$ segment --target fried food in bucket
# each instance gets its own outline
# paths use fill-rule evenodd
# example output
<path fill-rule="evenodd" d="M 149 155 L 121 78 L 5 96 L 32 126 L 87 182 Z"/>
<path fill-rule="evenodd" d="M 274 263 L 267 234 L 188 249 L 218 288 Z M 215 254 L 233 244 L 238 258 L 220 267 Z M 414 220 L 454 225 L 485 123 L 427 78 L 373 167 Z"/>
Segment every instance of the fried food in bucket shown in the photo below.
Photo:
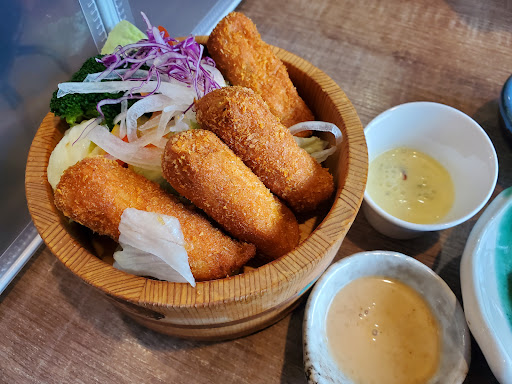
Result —
<path fill-rule="evenodd" d="M 261 180 L 272 192 L 287 203 L 294 211 L 299 212 L 311 211 L 332 195 L 334 188 L 333 178 L 327 169 L 323 167 L 304 150 L 299 147 L 290 133 L 271 112 L 261 96 L 247 88 L 234 86 L 215 90 L 209 93 L 196 102 L 196 118 L 201 127 L 212 131 L 226 143 L 233 151 Z"/>
<path fill-rule="evenodd" d="M 280 59 L 275 55 L 270 46 L 263 41 L 254 23 L 242 13 L 232 12 L 219 22 L 210 35 L 207 44 L 208 52 L 214 60 L 218 68 L 231 84 L 250 88 L 262 96 L 273 114 L 278 117 L 280 121 L 286 128 L 300 122 L 314 120 L 314 116 L 297 92 L 289 77 L 286 68 Z"/>
<path fill-rule="evenodd" d="M 293 249 L 299 243 L 299 229 L 298 224 L 292 212 L 268 190 L 255 174 L 212 132 L 199 129 L 176 134 L 169 139 L 165 149 L 162 164 L 164 176 L 177 191 L 203 210 L 229 233 L 240 240 L 255 244 L 258 251 L 274 259 L 280 257 Z"/>
<path fill-rule="evenodd" d="M 100 234 L 109 236 L 117 241 L 119 237 L 119 225 L 123 211 L 127 208 L 131 208 L 173 216 L 179 220 L 185 240 L 191 271 L 197 281 L 221 278 L 231 275 L 255 255 L 255 245 L 239 242 L 232 239 L 216 228 L 205 217 L 181 204 L 175 197 L 166 193 L 156 184 L 130 170 L 119 165 L 116 161 L 98 157 L 84 159 L 67 169 L 62 176 L 55 192 L 55 204 L 66 216 Z"/>

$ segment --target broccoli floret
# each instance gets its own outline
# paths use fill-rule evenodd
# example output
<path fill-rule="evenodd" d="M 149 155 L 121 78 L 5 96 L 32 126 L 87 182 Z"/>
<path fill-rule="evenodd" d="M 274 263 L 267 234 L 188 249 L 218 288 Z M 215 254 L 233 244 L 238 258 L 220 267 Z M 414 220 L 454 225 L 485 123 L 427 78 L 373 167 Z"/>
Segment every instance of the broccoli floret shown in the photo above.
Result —
<path fill-rule="evenodd" d="M 57 99 L 57 89 L 53 94 L 50 104 L 50 111 L 66 120 L 70 126 L 77 124 L 84 120 L 99 117 L 96 107 L 99 101 L 106 99 L 116 99 L 123 96 L 123 92 L 115 93 L 77 94 L 69 94 Z M 70 82 L 80 82 L 84 80 L 88 74 L 102 72 L 105 68 L 104 64 L 96 62 L 96 58 L 101 58 L 103 55 L 97 55 L 86 60 L 82 66 L 71 78 Z M 109 129 L 113 129 L 113 119 L 121 112 L 121 105 L 120 104 L 111 104 L 103 106 L 101 109 L 105 117 L 105 124 Z M 135 101 L 129 101 L 129 107 Z"/>
<path fill-rule="evenodd" d="M 82 66 L 77 72 L 73 74 L 70 80 L 72 82 L 80 82 L 84 81 L 88 74 L 98 73 L 104 71 L 106 67 L 103 63 L 97 61 L 97 59 L 101 59 L 104 55 L 97 55 L 87 59 L 82 65 Z"/>
<path fill-rule="evenodd" d="M 84 94 L 69 94 L 57 99 L 57 91 L 54 91 L 50 104 L 50 111 L 64 119 L 71 126 L 75 125 L 85 120 L 98 117 L 97 104 L 104 99 L 116 99 L 122 97 L 123 93 Z M 121 111 L 120 104 L 103 105 L 101 109 L 105 117 L 105 124 L 110 130 L 114 127 L 113 120 Z"/>

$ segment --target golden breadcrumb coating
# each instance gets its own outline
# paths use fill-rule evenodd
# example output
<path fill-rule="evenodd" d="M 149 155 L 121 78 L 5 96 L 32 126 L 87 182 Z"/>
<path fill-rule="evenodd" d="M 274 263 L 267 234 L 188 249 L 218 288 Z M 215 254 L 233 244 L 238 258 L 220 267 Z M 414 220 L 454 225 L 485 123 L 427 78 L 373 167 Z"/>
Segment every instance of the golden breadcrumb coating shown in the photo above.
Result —
<path fill-rule="evenodd" d="M 219 22 L 210 35 L 207 44 L 209 54 L 214 60 L 218 68 L 231 84 L 250 88 L 262 96 L 273 114 L 278 117 L 286 128 L 300 122 L 314 120 L 314 116 L 297 92 L 289 77 L 286 68 L 280 59 L 275 55 L 270 46 L 263 41 L 254 23 L 242 13 L 232 12 Z"/>
<path fill-rule="evenodd" d="M 304 150 L 297 145 L 293 137 L 271 112 L 261 97 L 250 89 L 242 87 L 233 86 L 215 90 L 209 93 L 196 102 L 196 118 L 201 127 L 212 131 L 225 142 L 262 181 L 272 192 L 286 202 L 294 211 L 299 212 L 311 211 L 321 203 L 330 197 L 333 192 L 334 187 L 332 175 Z"/>
<path fill-rule="evenodd" d="M 205 217 L 181 204 L 175 197 L 166 193 L 155 183 L 127 168 L 122 167 L 115 161 L 99 157 L 84 159 L 65 171 L 55 191 L 55 204 L 66 216 L 100 234 L 109 236 L 117 241 L 120 234 L 118 229 L 123 211 L 127 208 L 131 208 L 173 216 L 179 220 L 184 237 L 192 273 L 197 281 L 222 278 L 232 274 L 256 254 L 254 245 L 235 241 L 213 226 Z"/>
<path fill-rule="evenodd" d="M 184 132 L 171 137 L 166 146 L 162 162 L 164 176 L 177 191 L 191 201 L 236 238 L 255 244 L 258 251 L 273 258 L 281 256 L 292 250 L 299 243 L 299 227 L 293 213 L 267 189 L 259 179 L 213 132 L 198 129 Z"/>

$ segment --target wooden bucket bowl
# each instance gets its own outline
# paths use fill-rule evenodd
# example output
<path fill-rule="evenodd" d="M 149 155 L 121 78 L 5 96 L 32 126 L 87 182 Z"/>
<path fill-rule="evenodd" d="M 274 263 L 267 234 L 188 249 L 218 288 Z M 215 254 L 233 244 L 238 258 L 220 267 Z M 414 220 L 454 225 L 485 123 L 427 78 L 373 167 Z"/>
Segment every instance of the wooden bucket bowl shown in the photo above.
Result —
<path fill-rule="evenodd" d="M 31 145 L 26 168 L 26 193 L 30 214 L 45 244 L 71 272 L 106 296 L 120 309 L 139 323 L 156 331 L 179 337 L 206 340 L 218 340 L 234 338 L 249 334 L 275 323 L 291 311 L 298 304 L 298 300 L 312 285 L 330 264 L 337 252 L 360 207 L 366 183 L 368 163 L 366 143 L 362 126 L 354 108 L 344 93 L 330 77 L 306 61 L 284 50 L 274 47 L 276 54 L 286 65 L 293 83 L 318 120 L 332 122 L 342 130 L 343 138 L 340 151 L 326 161 L 338 186 L 334 198 L 325 211 L 301 224 L 301 230 L 307 237 L 296 249 L 279 259 L 232 277 L 211 281 L 199 282 L 194 289 L 190 284 L 165 282 L 136 276 L 115 269 L 98 255 L 92 240 L 96 235 L 86 228 L 72 222 L 54 207 L 53 190 L 47 180 L 46 171 L 50 154 L 62 137 L 68 125 L 50 113 L 44 118 Z M 208 37 L 198 37 L 198 41 L 204 44 Z"/>

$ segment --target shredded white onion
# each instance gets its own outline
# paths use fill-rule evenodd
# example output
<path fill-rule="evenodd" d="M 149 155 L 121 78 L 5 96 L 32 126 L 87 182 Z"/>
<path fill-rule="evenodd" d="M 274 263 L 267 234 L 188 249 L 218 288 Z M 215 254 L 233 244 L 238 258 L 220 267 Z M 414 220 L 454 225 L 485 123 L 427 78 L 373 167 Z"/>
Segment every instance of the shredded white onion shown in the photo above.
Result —
<path fill-rule="evenodd" d="M 158 126 L 160 121 L 161 115 L 158 115 L 158 116 L 150 118 L 148 121 L 138 127 L 139 132 L 143 133 L 145 131 Z"/>
<path fill-rule="evenodd" d="M 157 138 L 161 138 L 166 132 L 167 127 L 168 123 L 171 119 L 174 113 L 175 112 L 171 110 L 167 111 L 165 110 L 161 113 L 159 123 L 156 130 L 155 131 L 155 137 Z"/>
<path fill-rule="evenodd" d="M 127 68 L 120 69 L 116 69 L 110 72 L 107 71 L 90 74 L 87 75 L 83 82 L 89 83 L 90 82 L 99 82 L 103 80 L 119 80 L 131 69 Z M 225 88 L 226 85 L 225 79 L 217 68 L 205 63 L 201 66 L 212 75 L 214 81 L 220 86 Z M 148 79 L 149 74 L 147 70 L 143 70 L 139 69 L 130 75 L 130 79 L 139 79 L 144 80 Z M 167 82 L 174 82 L 178 85 L 180 82 L 171 77 L 164 74 L 160 74 L 162 81 Z M 150 80 L 155 81 L 156 79 L 156 75 L 152 75 Z M 165 61 L 166 59 L 163 54 L 160 61 Z M 201 87 L 201 91 L 205 91 Z M 172 53 L 170 54 L 174 55 L 176 54 Z"/>
<path fill-rule="evenodd" d="M 119 137 L 123 138 L 124 137 L 126 136 L 126 118 L 128 107 L 128 101 L 126 100 L 122 100 L 121 104 L 120 123 Z"/>
<path fill-rule="evenodd" d="M 168 97 L 164 95 L 158 94 L 153 94 L 155 95 L 150 95 L 136 102 L 128 109 L 126 117 L 126 125 L 128 140 L 130 142 L 137 140 L 137 119 L 146 113 L 152 112 L 159 111 L 163 110 L 166 106 L 172 103 L 172 100 Z"/>
<path fill-rule="evenodd" d="M 184 115 L 181 115 L 180 117 L 176 119 L 175 124 L 173 131 L 176 132 L 182 132 L 188 130 L 189 128 L 188 124 L 187 124 L 183 121 Z"/>
<path fill-rule="evenodd" d="M 309 130 L 314 131 L 318 131 L 329 132 L 334 135 L 336 142 L 336 146 L 341 143 L 342 137 L 342 133 L 340 129 L 334 124 L 326 122 L 320 121 L 305 121 L 307 122 L 302 122 L 294 125 L 289 128 L 290 133 L 295 134 L 300 132 Z"/>
<path fill-rule="evenodd" d="M 322 163 L 324 161 L 331 155 L 335 153 L 337 149 L 337 147 L 331 147 L 324 150 L 312 153 L 311 156 L 316 159 L 318 163 Z"/>
<path fill-rule="evenodd" d="M 206 64 L 202 64 L 203 68 L 209 72 L 213 77 L 214 81 L 221 87 L 225 87 L 227 85 L 223 76 L 219 70 L 215 67 L 205 63 Z"/>
<path fill-rule="evenodd" d="M 117 69 L 110 72 L 105 71 L 96 73 L 88 74 L 84 80 L 84 82 L 98 82 L 102 80 L 118 80 L 127 72 L 132 69 Z M 138 70 L 129 76 L 132 79 L 147 79 L 149 74 L 147 70 Z M 155 80 L 157 76 L 152 76 L 151 80 Z"/>
<path fill-rule="evenodd" d="M 335 153 L 342 140 L 342 134 L 340 129 L 335 124 L 319 121 L 308 121 L 306 122 L 302 122 L 289 127 L 290 133 L 295 134 L 304 131 L 316 131 L 329 132 L 334 134 L 336 145 L 327 149 L 328 143 L 318 138 L 317 139 L 323 142 L 321 150 L 311 151 L 307 152 L 320 163 L 326 160 L 331 155 Z M 294 136 L 294 138 L 298 145 L 303 148 L 309 145 L 309 138 L 302 138 Z"/>
<path fill-rule="evenodd" d="M 182 283 L 187 282 L 194 286 L 196 285 L 188 260 L 188 255 L 185 248 L 185 241 L 178 218 L 157 213 L 142 211 L 132 208 L 126 208 L 122 214 L 119 229 L 120 233 L 119 242 L 123 250 L 114 253 L 114 267 L 129 273 L 142 276 L 149 276 L 168 281 Z"/>
<path fill-rule="evenodd" d="M 106 82 L 67 82 L 58 84 L 58 90 L 57 97 L 62 97 L 68 94 L 79 93 L 117 93 L 123 91 L 133 91 L 135 93 L 152 93 L 157 87 L 158 81 L 150 81 L 146 83 L 142 81 L 108 81 Z M 171 82 L 161 82 L 156 92 L 163 94 L 181 103 L 187 103 L 190 105 L 193 101 L 195 96 L 195 92 L 192 87 L 188 87 L 182 83 L 175 80 Z"/>
<path fill-rule="evenodd" d="M 118 159 L 130 165 L 147 170 L 161 172 L 161 158 L 170 132 L 181 132 L 189 129 L 196 124 L 195 113 L 191 107 L 196 96 L 196 90 L 192 87 L 174 79 L 162 75 L 162 80 L 156 92 L 136 101 L 128 109 L 128 101 L 124 98 L 121 102 L 121 112 L 114 118 L 114 123 L 119 125 L 119 132 L 112 135 L 105 126 L 98 126 L 96 121 L 87 128 L 82 134 L 107 153 L 107 158 Z M 148 82 L 134 80 L 128 81 L 98 81 L 102 79 L 110 80 L 117 79 L 125 73 L 126 69 L 120 69 L 115 73 L 111 73 L 105 77 L 103 72 L 89 75 L 86 82 L 71 82 L 59 84 L 58 97 L 71 93 L 111 93 L 124 92 L 125 97 L 131 94 L 151 93 L 157 88 L 158 82 L 153 80 Z M 203 69 L 209 72 L 216 82 L 222 86 L 227 85 L 221 73 L 213 66 L 204 63 Z M 146 113 L 161 112 L 158 116 L 152 118 L 138 127 L 138 119 Z M 147 78 L 148 71 L 138 70 L 132 78 L 140 76 Z M 198 84 L 199 89 L 205 84 Z"/>
<path fill-rule="evenodd" d="M 87 137 L 90 140 L 115 158 L 132 165 L 149 170 L 161 170 L 161 157 L 163 153 L 163 148 L 145 147 L 147 139 L 141 138 L 133 142 L 128 143 L 116 136 L 110 133 L 106 127 L 99 125 L 91 130 Z"/>

